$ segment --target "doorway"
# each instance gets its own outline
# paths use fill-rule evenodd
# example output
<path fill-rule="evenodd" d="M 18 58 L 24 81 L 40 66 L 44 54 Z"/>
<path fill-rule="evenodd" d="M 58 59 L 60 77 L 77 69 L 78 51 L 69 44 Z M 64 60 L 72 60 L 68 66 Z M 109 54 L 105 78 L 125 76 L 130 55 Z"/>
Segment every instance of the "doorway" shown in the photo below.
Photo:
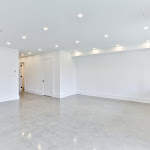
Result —
<path fill-rule="evenodd" d="M 43 95 L 48 96 L 52 96 L 53 90 L 52 86 L 53 88 L 52 76 L 52 59 L 44 59 L 43 62 L 43 86 L 42 90 L 43 88 L 42 92 L 43 90 Z"/>
<path fill-rule="evenodd" d="M 20 65 L 19 69 L 20 71 L 19 76 L 20 74 L 19 79 L 20 83 L 19 81 L 20 84 L 19 85 L 20 88 L 18 89 L 22 92 L 23 92 L 25 88 L 24 85 L 25 87 L 24 80 L 24 62 L 21 62 Z"/>

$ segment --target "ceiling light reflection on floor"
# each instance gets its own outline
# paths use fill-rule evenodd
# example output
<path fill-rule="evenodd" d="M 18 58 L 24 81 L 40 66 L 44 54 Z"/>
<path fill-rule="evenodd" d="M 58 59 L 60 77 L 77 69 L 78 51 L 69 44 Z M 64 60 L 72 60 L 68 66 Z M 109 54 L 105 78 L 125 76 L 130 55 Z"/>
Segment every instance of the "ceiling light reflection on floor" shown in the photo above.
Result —
<path fill-rule="evenodd" d="M 38 144 L 38 150 L 41 150 L 41 146 L 42 145 Z"/>
<path fill-rule="evenodd" d="M 31 137 L 31 133 L 29 133 L 28 136 L 29 140 Z"/>
<path fill-rule="evenodd" d="M 24 136 L 25 135 L 24 131 L 21 135 L 22 136 Z"/>

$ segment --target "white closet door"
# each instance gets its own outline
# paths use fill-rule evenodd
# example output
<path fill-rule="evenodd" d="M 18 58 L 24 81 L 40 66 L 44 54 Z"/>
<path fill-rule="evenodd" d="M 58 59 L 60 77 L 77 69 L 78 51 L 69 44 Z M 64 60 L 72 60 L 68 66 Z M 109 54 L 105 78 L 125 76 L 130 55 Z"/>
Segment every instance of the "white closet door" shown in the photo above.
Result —
<path fill-rule="evenodd" d="M 43 95 L 50 96 L 52 96 L 52 60 L 50 59 L 45 59 L 47 60 L 43 60 Z"/>

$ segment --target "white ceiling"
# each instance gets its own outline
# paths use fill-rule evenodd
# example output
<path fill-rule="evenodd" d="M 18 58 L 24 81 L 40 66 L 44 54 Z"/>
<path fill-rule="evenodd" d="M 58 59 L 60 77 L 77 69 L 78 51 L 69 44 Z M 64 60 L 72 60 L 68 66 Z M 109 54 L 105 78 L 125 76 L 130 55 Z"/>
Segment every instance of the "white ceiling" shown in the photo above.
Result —
<path fill-rule="evenodd" d="M 26 54 L 30 51 L 35 54 L 36 53 L 42 53 L 37 50 L 41 48 L 43 52 L 60 49 L 72 51 L 78 50 L 79 51 L 89 50 L 93 48 L 104 49 L 108 49 L 112 48 L 118 44 L 124 46 L 138 45 L 143 43 L 147 40 L 150 40 L 150 0 L 0 0 L 0 46 L 16 48 L 20 50 L 20 53 Z M 83 18 L 79 18 L 76 16 L 80 13 L 83 13 Z M 48 27 L 48 31 L 44 31 L 42 27 Z M 108 34 L 110 38 L 104 38 L 104 34 Z M 149 27 L 149 30 L 144 30 L 145 25 Z M 80 43 L 78 45 L 74 42 L 79 39 Z M 22 36 L 27 36 L 27 39 L 22 40 Z M 6 42 L 10 42 L 12 44 L 7 46 Z M 55 48 L 56 43 L 60 48 Z"/>

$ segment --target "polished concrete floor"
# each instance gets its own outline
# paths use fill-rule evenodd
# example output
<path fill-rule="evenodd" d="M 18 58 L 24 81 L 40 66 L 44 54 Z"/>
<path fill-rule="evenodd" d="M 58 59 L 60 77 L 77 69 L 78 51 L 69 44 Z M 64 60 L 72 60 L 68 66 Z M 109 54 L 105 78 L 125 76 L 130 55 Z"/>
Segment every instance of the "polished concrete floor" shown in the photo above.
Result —
<path fill-rule="evenodd" d="M 32 94 L 24 93 L 21 96 L 21 100 L 0 103 L 0 150 L 150 150 L 150 104 L 146 104 L 114 100 L 109 99 L 99 98 L 84 96 L 77 95 L 62 99 L 57 99 L 49 97 L 40 96 Z"/>

